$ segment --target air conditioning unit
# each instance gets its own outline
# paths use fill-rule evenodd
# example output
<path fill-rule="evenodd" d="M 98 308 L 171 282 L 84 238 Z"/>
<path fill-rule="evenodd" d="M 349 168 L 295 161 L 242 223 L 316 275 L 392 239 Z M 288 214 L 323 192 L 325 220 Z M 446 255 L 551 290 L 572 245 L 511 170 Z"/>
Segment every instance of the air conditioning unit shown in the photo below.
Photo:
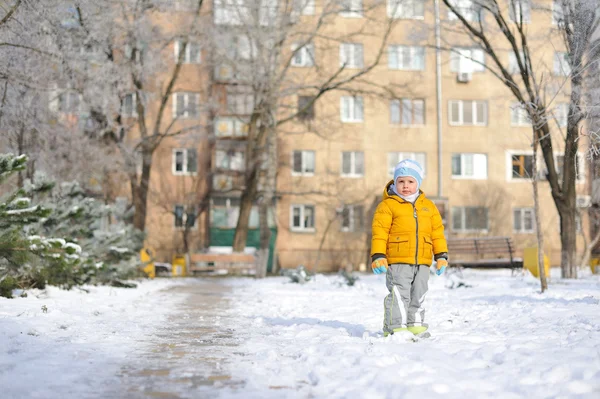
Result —
<path fill-rule="evenodd" d="M 576 198 L 576 206 L 579 208 L 585 208 L 590 207 L 592 203 L 590 195 L 578 195 Z"/>
<path fill-rule="evenodd" d="M 470 72 L 459 72 L 457 76 L 457 81 L 461 83 L 466 83 L 472 80 L 472 73 Z"/>

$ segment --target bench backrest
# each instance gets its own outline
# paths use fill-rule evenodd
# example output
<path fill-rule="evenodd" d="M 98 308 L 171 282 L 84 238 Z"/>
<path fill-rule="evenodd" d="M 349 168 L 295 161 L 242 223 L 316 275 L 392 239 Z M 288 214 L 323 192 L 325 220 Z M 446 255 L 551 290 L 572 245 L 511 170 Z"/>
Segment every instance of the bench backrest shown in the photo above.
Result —
<path fill-rule="evenodd" d="M 193 263 L 223 262 L 224 263 L 254 263 L 256 259 L 254 255 L 250 254 L 238 253 L 227 254 L 201 253 L 197 253 L 190 256 L 190 261 Z"/>
<path fill-rule="evenodd" d="M 447 240 L 450 256 L 455 258 L 459 255 L 471 255 L 479 257 L 504 255 L 503 256 L 512 258 L 515 251 L 514 245 L 510 237 L 483 237 L 479 238 L 453 238 Z"/>

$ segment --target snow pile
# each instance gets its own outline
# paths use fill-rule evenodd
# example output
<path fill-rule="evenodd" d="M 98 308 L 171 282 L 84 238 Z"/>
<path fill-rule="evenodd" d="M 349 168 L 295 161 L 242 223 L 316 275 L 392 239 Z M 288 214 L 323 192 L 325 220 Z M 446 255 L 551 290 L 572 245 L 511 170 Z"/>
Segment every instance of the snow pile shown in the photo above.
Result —
<path fill-rule="evenodd" d="M 431 277 L 426 306 L 432 337 L 415 343 L 398 334 L 386 338 L 382 337 L 383 299 L 387 292 L 384 276 L 364 276 L 352 287 L 339 283 L 339 277 L 316 276 L 316 280 L 302 285 L 292 284 L 284 277 L 257 282 L 240 280 L 235 282 L 235 308 L 230 311 L 239 324 L 236 329 L 242 343 L 239 357 L 232 359 L 231 372 L 234 379 L 244 379 L 247 383 L 242 389 L 224 388 L 221 397 L 258 398 L 289 398 L 304 397 L 327 398 L 466 398 L 528 398 L 533 397 L 600 398 L 600 280 L 597 276 L 575 281 L 561 281 L 555 276 L 548 293 L 539 295 L 539 282 L 529 276 L 511 276 L 508 270 L 494 271 L 466 271 L 462 279 L 466 284 L 456 289 L 447 289 L 448 276 Z"/>

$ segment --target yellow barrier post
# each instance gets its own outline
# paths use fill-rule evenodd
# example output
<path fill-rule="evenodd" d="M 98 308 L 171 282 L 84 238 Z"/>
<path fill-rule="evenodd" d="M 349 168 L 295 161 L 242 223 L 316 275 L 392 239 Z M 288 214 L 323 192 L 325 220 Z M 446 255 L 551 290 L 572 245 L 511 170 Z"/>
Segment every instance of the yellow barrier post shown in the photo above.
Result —
<path fill-rule="evenodd" d="M 539 277 L 538 247 L 530 247 L 524 249 L 524 267 L 535 277 Z M 550 279 L 550 267 L 549 258 L 544 254 L 544 267 L 546 278 Z"/>
<path fill-rule="evenodd" d="M 174 257 L 173 255 L 172 266 L 172 276 L 175 277 L 181 277 L 186 276 L 187 273 L 186 268 L 186 260 L 185 256 L 181 255 L 175 255 Z"/>
<path fill-rule="evenodd" d="M 600 258 L 596 257 L 590 260 L 590 267 L 592 274 L 600 274 Z"/>
<path fill-rule="evenodd" d="M 145 247 L 140 250 L 140 260 L 143 265 L 142 271 L 146 274 L 149 278 L 154 279 L 156 275 L 154 260 L 154 252 L 151 248 Z"/>

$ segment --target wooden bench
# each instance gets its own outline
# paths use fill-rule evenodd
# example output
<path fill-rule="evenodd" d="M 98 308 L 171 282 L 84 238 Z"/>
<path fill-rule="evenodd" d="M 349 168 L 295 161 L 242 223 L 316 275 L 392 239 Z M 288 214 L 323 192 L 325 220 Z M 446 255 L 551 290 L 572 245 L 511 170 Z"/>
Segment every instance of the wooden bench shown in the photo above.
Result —
<path fill-rule="evenodd" d="M 478 267 L 485 268 L 504 268 L 517 269 L 523 267 L 523 259 L 515 256 L 515 247 L 510 237 L 483 237 L 479 238 L 454 238 L 448 239 L 448 246 L 451 265 L 467 268 L 474 268 Z"/>
<path fill-rule="evenodd" d="M 256 259 L 253 254 L 239 253 L 221 254 L 223 253 L 195 253 L 190 256 L 190 266 L 189 268 L 190 274 L 194 274 L 202 272 L 210 272 L 225 271 L 231 274 L 255 274 L 256 270 Z"/>

